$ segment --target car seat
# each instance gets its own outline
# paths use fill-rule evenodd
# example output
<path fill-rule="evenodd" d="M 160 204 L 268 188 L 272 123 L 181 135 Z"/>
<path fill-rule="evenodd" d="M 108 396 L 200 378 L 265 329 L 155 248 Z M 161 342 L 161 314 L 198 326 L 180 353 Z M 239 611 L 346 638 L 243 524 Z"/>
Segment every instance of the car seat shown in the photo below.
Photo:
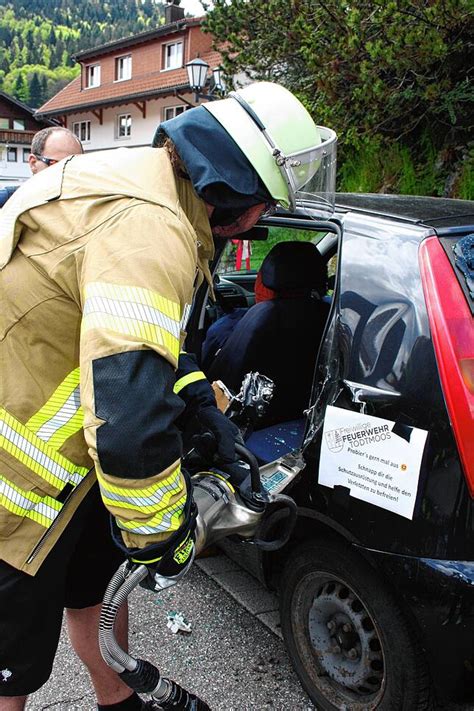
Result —
<path fill-rule="evenodd" d="M 260 271 L 263 285 L 275 293 L 274 298 L 258 303 L 251 307 L 237 324 L 233 332 L 217 355 L 207 374 L 210 381 L 221 380 L 232 390 L 238 392 L 244 376 L 247 372 L 257 371 L 271 378 L 275 384 L 274 396 L 265 416 L 259 422 L 259 428 L 302 417 L 304 410 L 308 405 L 316 357 L 330 307 L 322 299 L 327 287 L 327 271 L 325 262 L 313 243 L 292 241 L 276 244 L 264 260 Z"/>

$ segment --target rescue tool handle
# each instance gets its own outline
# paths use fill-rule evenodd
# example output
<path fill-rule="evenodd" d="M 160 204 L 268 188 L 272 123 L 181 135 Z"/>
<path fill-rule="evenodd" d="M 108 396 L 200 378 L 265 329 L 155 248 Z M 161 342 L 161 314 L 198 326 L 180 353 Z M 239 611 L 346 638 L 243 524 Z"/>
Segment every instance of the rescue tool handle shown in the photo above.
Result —
<path fill-rule="evenodd" d="M 226 470 L 225 463 L 216 455 L 216 441 L 214 435 L 208 432 L 205 432 L 193 438 L 194 448 L 183 458 L 183 462 L 195 451 L 199 452 L 201 457 L 206 456 L 212 460 L 224 471 Z M 258 461 L 251 451 L 242 444 L 235 442 L 235 451 L 238 458 L 249 465 L 250 473 L 250 480 L 251 492 L 258 495 L 261 494 L 262 488 Z"/>
<path fill-rule="evenodd" d="M 282 494 L 277 494 L 270 497 L 265 504 L 265 512 L 259 527 L 261 531 L 267 521 L 272 517 L 274 523 L 282 519 L 281 527 L 282 531 L 279 538 L 272 540 L 261 539 L 258 535 L 258 530 L 252 542 L 256 546 L 263 550 L 272 551 L 278 550 L 288 543 L 295 526 L 297 519 L 297 506 L 293 498 Z M 251 486 L 252 494 L 256 494 L 260 497 L 262 493 L 262 487 L 258 462 L 254 454 L 243 445 L 236 443 L 235 447 L 236 453 L 242 461 L 248 463 L 250 470 Z"/>
<path fill-rule="evenodd" d="M 251 488 L 253 493 L 260 494 L 262 490 L 259 465 L 255 455 L 243 445 L 236 442 L 235 447 L 236 454 L 240 459 L 248 464 L 250 468 L 250 472 Z"/>

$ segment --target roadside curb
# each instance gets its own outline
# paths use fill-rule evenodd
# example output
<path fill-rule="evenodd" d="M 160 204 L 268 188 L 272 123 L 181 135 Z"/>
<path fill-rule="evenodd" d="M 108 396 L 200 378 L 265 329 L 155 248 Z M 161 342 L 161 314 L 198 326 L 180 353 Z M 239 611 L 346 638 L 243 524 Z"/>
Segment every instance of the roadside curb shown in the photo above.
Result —
<path fill-rule="evenodd" d="M 280 623 L 279 605 L 277 596 L 266 590 L 255 578 L 245 571 L 236 563 L 223 554 L 218 554 L 211 557 L 197 559 L 196 564 L 202 571 L 228 593 L 245 609 L 268 628 L 278 637 L 282 639 Z"/>

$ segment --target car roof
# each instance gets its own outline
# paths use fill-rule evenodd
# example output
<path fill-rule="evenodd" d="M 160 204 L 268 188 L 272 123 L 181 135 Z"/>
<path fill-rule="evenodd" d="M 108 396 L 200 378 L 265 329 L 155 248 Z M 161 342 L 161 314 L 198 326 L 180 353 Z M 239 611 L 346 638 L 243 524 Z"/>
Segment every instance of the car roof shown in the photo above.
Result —
<path fill-rule="evenodd" d="M 474 225 L 474 201 L 431 197 L 403 195 L 351 193 L 336 193 L 336 207 L 339 212 L 368 212 L 372 214 L 382 215 L 414 223 L 443 228 Z"/>

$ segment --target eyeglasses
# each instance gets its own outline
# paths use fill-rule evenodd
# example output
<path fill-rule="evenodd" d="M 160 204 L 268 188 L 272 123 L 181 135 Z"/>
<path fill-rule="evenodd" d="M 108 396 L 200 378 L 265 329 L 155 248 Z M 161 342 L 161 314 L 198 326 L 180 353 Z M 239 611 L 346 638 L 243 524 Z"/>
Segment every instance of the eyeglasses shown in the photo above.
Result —
<path fill-rule="evenodd" d="M 38 154 L 34 154 L 36 158 L 42 162 L 47 166 L 49 167 L 55 164 L 59 161 L 56 159 L 48 158 L 44 156 Z"/>
<path fill-rule="evenodd" d="M 267 202 L 266 204 L 265 202 L 265 208 L 261 215 L 260 214 L 260 219 L 263 218 L 269 217 L 275 214 L 278 208 L 278 203 L 271 202 Z"/>

